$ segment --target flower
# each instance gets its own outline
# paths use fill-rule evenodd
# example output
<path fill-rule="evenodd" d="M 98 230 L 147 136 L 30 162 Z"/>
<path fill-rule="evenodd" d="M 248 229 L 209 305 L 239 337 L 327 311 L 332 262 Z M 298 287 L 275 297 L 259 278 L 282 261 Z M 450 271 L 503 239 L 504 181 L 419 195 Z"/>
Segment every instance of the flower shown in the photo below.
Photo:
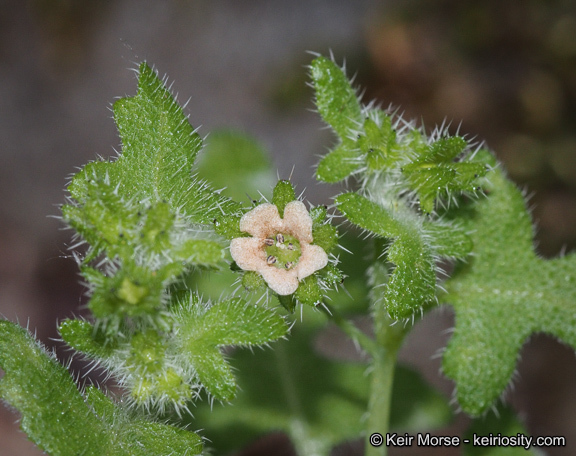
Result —
<path fill-rule="evenodd" d="M 294 293 L 298 287 L 300 281 L 326 266 L 328 262 L 328 257 L 325 251 L 320 247 L 312 244 L 312 220 L 303 203 L 299 201 L 292 201 L 285 206 L 283 219 L 280 217 L 277 206 L 269 203 L 261 204 L 242 216 L 240 220 L 240 230 L 249 234 L 253 237 L 243 237 L 232 239 L 230 247 L 231 256 L 242 270 L 259 272 L 271 289 L 279 295 L 288 295 Z"/>

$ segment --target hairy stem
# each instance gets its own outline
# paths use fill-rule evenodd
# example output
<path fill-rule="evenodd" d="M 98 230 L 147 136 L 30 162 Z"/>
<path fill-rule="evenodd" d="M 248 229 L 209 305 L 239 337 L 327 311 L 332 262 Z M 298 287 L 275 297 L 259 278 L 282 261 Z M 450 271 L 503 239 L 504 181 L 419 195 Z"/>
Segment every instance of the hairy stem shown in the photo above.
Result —
<path fill-rule="evenodd" d="M 368 407 L 368 416 L 365 452 L 365 456 L 386 456 L 387 448 L 385 444 L 386 434 L 389 430 L 390 413 L 391 405 L 393 384 L 397 353 L 402 341 L 405 331 L 400 325 L 390 326 L 391 321 L 384 309 L 377 309 L 375 317 L 377 330 L 377 349 L 372 359 L 371 385 L 370 397 Z M 378 447 L 377 438 L 371 437 L 376 432 L 384 438 Z"/>
<path fill-rule="evenodd" d="M 374 327 L 376 347 L 372 356 L 370 397 L 368 407 L 368 418 L 366 430 L 366 437 L 365 456 L 386 456 L 387 452 L 386 441 L 386 434 L 389 430 L 390 415 L 393 384 L 397 354 L 405 335 L 410 328 L 392 320 L 389 315 L 386 306 L 386 302 L 383 297 L 381 285 L 388 282 L 388 268 L 384 261 L 376 260 L 368 271 L 368 283 L 371 288 L 369 295 L 373 310 Z M 381 434 L 383 440 L 379 446 L 376 438 L 370 437 L 375 433 Z M 376 248 L 380 250 L 381 246 L 377 244 Z"/>

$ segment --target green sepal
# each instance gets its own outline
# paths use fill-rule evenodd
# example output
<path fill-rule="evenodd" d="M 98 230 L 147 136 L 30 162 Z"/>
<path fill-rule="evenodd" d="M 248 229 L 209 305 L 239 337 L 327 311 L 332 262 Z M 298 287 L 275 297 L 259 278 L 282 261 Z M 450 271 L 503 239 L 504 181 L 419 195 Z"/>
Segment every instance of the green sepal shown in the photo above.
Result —
<path fill-rule="evenodd" d="M 321 289 L 318 283 L 318 280 L 315 274 L 314 274 L 307 277 L 300 281 L 299 285 L 294 295 L 295 297 L 300 303 L 311 306 L 315 306 L 323 301 L 323 294 Z"/>
<path fill-rule="evenodd" d="M 242 285 L 247 291 L 252 292 L 265 287 L 266 283 L 263 278 L 260 274 L 254 271 L 246 271 L 242 277 Z"/>
<path fill-rule="evenodd" d="M 132 250 L 126 243 L 133 240 L 136 234 L 138 225 L 144 216 L 143 212 L 130 202 L 123 199 L 113 187 L 101 179 L 89 179 L 85 183 L 82 205 L 65 205 L 62 209 L 63 217 L 92 247 L 96 255 L 107 249 L 109 257 L 113 257 L 117 255 L 127 256 L 132 254 Z M 76 176 L 71 183 L 72 188 L 77 181 Z"/>
<path fill-rule="evenodd" d="M 222 236 L 227 239 L 232 239 L 240 237 L 247 236 L 248 235 L 240 230 L 240 217 L 236 216 L 227 216 L 221 215 L 214 218 L 213 222 L 216 233 Z"/>
<path fill-rule="evenodd" d="M 278 209 L 279 214 L 282 219 L 284 216 L 284 210 L 287 204 L 297 199 L 296 197 L 294 189 L 291 183 L 287 180 L 280 180 L 274 188 L 272 201 Z"/>
<path fill-rule="evenodd" d="M 311 218 L 313 223 L 313 227 L 315 226 L 322 225 L 326 218 L 327 214 L 327 207 L 323 205 L 319 205 L 321 206 L 316 206 L 310 209 L 309 214 Z"/>
<path fill-rule="evenodd" d="M 343 272 L 337 267 L 330 263 L 328 265 L 319 271 L 317 272 L 322 279 L 325 284 L 329 286 L 335 286 L 343 283 L 345 276 Z"/>
<path fill-rule="evenodd" d="M 130 340 L 130 353 L 127 359 L 127 364 L 134 366 L 144 374 L 150 373 L 155 374 L 162 370 L 167 349 L 166 344 L 158 332 L 152 328 L 145 331 L 133 334 Z"/>
<path fill-rule="evenodd" d="M 164 289 L 165 274 L 160 271 L 154 271 L 132 264 L 126 264 L 112 276 L 108 276 L 90 267 L 82 267 L 82 274 L 88 279 L 93 290 L 88 306 L 96 318 L 104 318 L 112 315 L 119 316 L 138 316 L 155 314 L 162 305 L 162 296 Z"/>
<path fill-rule="evenodd" d="M 338 236 L 337 229 L 332 225 L 328 224 L 319 225 L 313 226 L 312 234 L 313 238 L 313 244 L 318 246 L 322 248 L 327 254 L 331 252 L 338 244 Z"/>
<path fill-rule="evenodd" d="M 277 297 L 280 303 L 288 312 L 292 314 L 294 313 L 297 302 L 293 293 L 290 295 L 277 295 Z"/>

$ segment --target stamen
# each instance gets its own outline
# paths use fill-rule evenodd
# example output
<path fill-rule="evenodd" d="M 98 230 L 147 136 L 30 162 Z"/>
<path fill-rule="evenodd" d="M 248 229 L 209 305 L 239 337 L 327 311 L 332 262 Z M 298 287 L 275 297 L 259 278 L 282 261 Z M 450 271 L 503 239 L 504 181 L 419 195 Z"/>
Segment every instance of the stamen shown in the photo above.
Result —
<path fill-rule="evenodd" d="M 277 259 L 275 256 L 271 255 L 269 255 L 266 260 L 267 262 L 267 264 L 271 265 L 275 263 L 276 263 Z"/>
<path fill-rule="evenodd" d="M 294 248 L 293 243 L 289 242 L 287 247 L 289 250 L 293 250 Z"/>
<path fill-rule="evenodd" d="M 278 243 L 283 244 L 284 242 L 284 236 L 280 233 L 279 232 L 276 236 L 276 239 Z"/>
<path fill-rule="evenodd" d="M 286 261 L 285 268 L 288 269 L 289 269 L 293 267 L 294 265 L 294 263 L 290 261 L 288 261 L 287 263 Z"/>
<path fill-rule="evenodd" d="M 265 245 L 269 246 L 273 246 L 274 244 L 274 240 L 270 238 L 266 238 L 264 241 Z"/>

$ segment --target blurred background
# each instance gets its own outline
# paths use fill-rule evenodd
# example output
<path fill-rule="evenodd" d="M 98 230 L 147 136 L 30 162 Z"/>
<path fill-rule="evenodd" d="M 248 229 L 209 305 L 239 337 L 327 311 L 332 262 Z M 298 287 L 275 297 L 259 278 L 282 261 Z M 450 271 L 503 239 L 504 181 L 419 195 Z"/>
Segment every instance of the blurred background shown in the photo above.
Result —
<path fill-rule="evenodd" d="M 203 136 L 218 127 L 232 127 L 256 136 L 270 152 L 280 178 L 290 177 L 312 203 L 329 203 L 337 188 L 313 183 L 313 166 L 334 140 L 313 111 L 305 66 L 313 58 L 305 51 L 332 52 L 365 89 L 365 99 L 401 107 L 406 117 L 418 117 L 429 129 L 445 120 L 461 133 L 484 140 L 504 163 L 512 179 L 531 196 L 538 253 L 548 258 L 576 247 L 576 3 L 572 0 L 387 0 L 248 0 L 177 0 L 155 1 L 117 0 L 0 0 L 0 315 L 28 326 L 47 346 L 54 346 L 56 320 L 78 314 L 84 299 L 75 262 L 66 257 L 70 234 L 56 218 L 69 174 L 98 155 L 109 157 L 120 147 L 109 107 L 117 97 L 136 93 L 134 68 L 143 59 L 154 65 L 161 75 L 168 74 L 181 103 L 190 100 L 185 111 Z M 548 450 L 550 455 L 573 455 L 576 439 L 576 362 L 573 351 L 545 335 L 535 335 L 523 348 L 516 384 L 506 396 L 533 435 L 565 435 L 569 447 Z M 450 309 L 431 314 L 417 326 L 403 350 L 402 359 L 420 369 L 426 377 L 449 396 L 454 386 L 438 375 L 440 360 L 430 358 L 448 339 L 442 331 L 454 324 Z M 17 416 L 0 407 L 0 455 L 21 456 L 41 455 L 18 429 Z M 241 454 L 291 454 L 289 446 L 280 451 L 285 439 L 278 435 L 265 436 Z M 357 454 L 362 444 L 355 441 L 336 450 L 334 454 Z M 465 418 L 459 417 L 450 432 L 461 432 Z"/>

